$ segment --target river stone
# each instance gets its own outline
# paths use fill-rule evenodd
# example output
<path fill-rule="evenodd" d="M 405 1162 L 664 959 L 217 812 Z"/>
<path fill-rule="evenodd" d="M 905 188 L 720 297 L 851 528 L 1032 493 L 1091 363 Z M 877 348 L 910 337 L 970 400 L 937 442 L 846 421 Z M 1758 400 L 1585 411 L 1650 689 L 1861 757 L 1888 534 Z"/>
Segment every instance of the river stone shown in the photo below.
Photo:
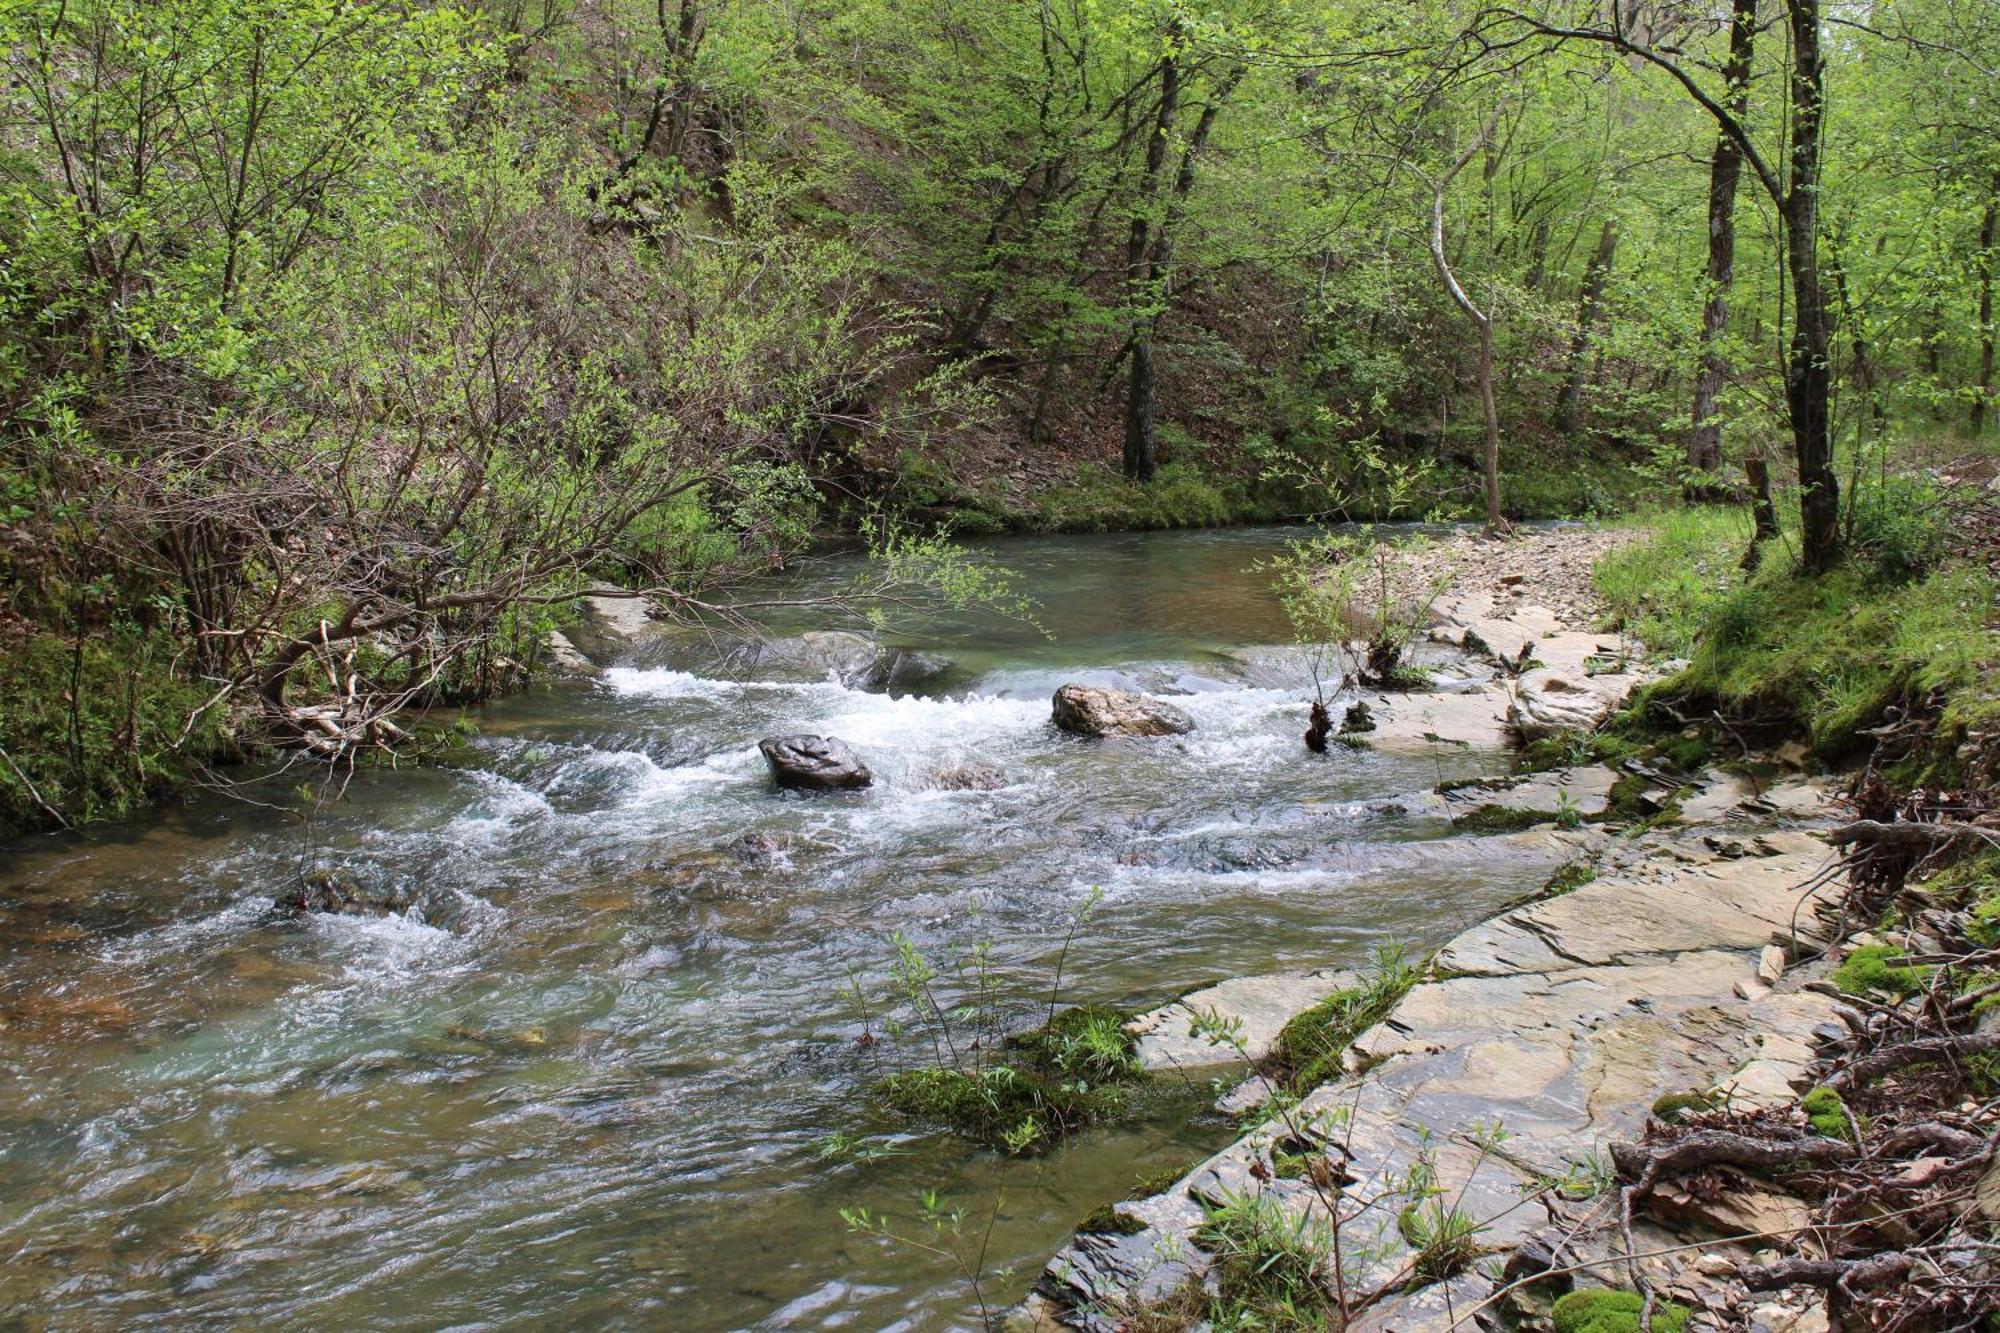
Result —
<path fill-rule="evenodd" d="M 935 789 L 945 791 L 991 791 L 1006 787 L 1010 783 L 1005 770 L 995 763 L 975 762 L 945 768 L 932 773 L 925 784 Z"/>
<path fill-rule="evenodd" d="M 872 784 L 872 773 L 843 741 L 836 738 L 812 735 L 765 738 L 758 746 L 780 788 L 808 790 L 834 790 L 864 788 Z"/>
<path fill-rule="evenodd" d="M 1505 717 L 1510 730 L 1524 743 L 1568 732 L 1592 732 L 1608 717 L 1624 690 L 1624 684 L 1600 683 L 1597 678 L 1580 678 L 1549 671 L 1535 671 L 1522 678 Z"/>
<path fill-rule="evenodd" d="M 1127 691 L 1073 684 L 1061 685 L 1053 695 L 1053 722 L 1062 731 L 1087 737 L 1179 735 L 1194 730 L 1194 721 L 1183 711 L 1159 700 Z"/>

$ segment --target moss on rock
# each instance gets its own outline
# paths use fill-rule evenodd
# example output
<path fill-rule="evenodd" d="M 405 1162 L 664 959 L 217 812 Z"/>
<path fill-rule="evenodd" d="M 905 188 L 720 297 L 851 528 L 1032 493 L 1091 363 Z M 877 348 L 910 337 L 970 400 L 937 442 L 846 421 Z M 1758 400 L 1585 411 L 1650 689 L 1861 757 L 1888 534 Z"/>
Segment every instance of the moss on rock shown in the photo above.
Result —
<path fill-rule="evenodd" d="M 1832 981 L 1844 993 L 1857 996 L 1882 995 L 1899 998 L 1912 994 L 1923 988 L 1931 971 L 1929 967 L 1902 967 L 1890 965 L 1888 960 L 1902 955 L 1906 951 L 1890 945 L 1871 945 L 1855 949 L 1832 975 Z"/>
<path fill-rule="evenodd" d="M 1638 1333 L 1644 1300 L 1636 1291 L 1596 1289 L 1571 1292 L 1556 1301 L 1552 1313 L 1555 1333 Z M 1667 1300 L 1656 1300 L 1652 1314 L 1652 1326 L 1656 1333 L 1683 1333 L 1690 1312 L 1687 1307 Z"/>

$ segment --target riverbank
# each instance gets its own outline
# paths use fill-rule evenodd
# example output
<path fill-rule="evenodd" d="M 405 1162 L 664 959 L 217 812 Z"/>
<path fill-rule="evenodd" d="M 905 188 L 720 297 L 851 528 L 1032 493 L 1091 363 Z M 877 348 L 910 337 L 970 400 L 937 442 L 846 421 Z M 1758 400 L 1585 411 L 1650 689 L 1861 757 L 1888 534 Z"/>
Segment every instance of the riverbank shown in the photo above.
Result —
<path fill-rule="evenodd" d="M 1576 856 L 1593 877 L 1462 932 L 1435 955 L 1422 982 L 1354 1042 L 1342 1075 L 1265 1115 L 1244 1136 L 1155 1196 L 1113 1204 L 1104 1230 L 1082 1235 L 1048 1264 L 1029 1311 L 1038 1323 L 1108 1331 L 1240 1299 L 1210 1220 L 1222 1210 L 1271 1209 L 1260 1223 L 1275 1234 L 1292 1225 L 1342 1258 L 1340 1282 L 1359 1329 L 1443 1329 L 1489 1305 L 1509 1280 L 1507 1260 L 1533 1247 L 1603 1258 L 1617 1239 L 1616 1210 L 1607 1211 L 1611 1143 L 1638 1137 L 1659 1100 L 1679 1095 L 1782 1108 L 1808 1087 L 1817 1029 L 1832 1019 L 1834 1000 L 1805 987 L 1832 969 L 1818 958 L 1829 942 L 1803 899 L 1828 862 L 1826 785 L 1798 777 L 1761 792 L 1730 778 L 1711 778 L 1684 796 L 1682 825 L 1633 837 L 1579 836 Z M 1743 1261 L 1775 1236 L 1744 1246 L 1700 1244 L 1700 1238 L 1802 1221 L 1802 1205 L 1759 1196 L 1686 1202 L 1684 1227 L 1645 1223 L 1634 1234 L 1643 1250 L 1670 1250 L 1645 1268 L 1669 1297 L 1682 1285 L 1715 1285 L 1697 1267 L 1703 1256 L 1727 1251 Z M 1455 1272 L 1426 1274 L 1426 1237 L 1410 1215 L 1440 1199 L 1468 1226 Z M 1622 1286 L 1626 1274 L 1611 1265 L 1578 1276 L 1580 1286 Z M 1305 984 L 1291 991 L 1297 1014 L 1325 995 Z"/>
<path fill-rule="evenodd" d="M 1159 1192 L 1113 1205 L 1047 1265 L 1022 1322 L 1097 1330 L 1320 1325 L 1401 1333 L 1542 1321 L 1570 1291 L 1556 1326 L 1639 1285 L 1656 1303 L 1655 1327 L 1678 1327 L 1691 1308 L 1767 1333 L 1800 1333 L 1829 1327 L 1812 1269 L 1786 1270 L 1779 1257 L 1871 1253 L 1835 1225 L 1817 1188 L 1712 1165 L 1787 1159 L 1786 1135 L 1834 1135 L 1804 1153 L 1847 1153 L 1827 1060 L 1872 1001 L 1862 963 L 1950 948 L 1992 867 L 1911 908 L 1925 928 L 1854 937 L 1841 854 L 1827 841 L 1847 782 L 1810 776 L 1764 755 L 1729 773 L 1700 766 L 1710 747 L 1691 727 L 1633 755 L 1649 704 L 1624 715 L 1622 737 L 1589 738 L 1629 691 L 1643 701 L 1685 689 L 1716 661 L 1644 664 L 1629 638 L 1576 632 L 1577 620 L 1678 612 L 1658 590 L 1676 571 L 1655 567 L 1644 592 L 1634 569 L 1686 534 L 1670 527 L 1636 548 L 1630 534 L 1591 532 L 1517 544 L 1443 543 L 1418 558 L 1420 575 L 1453 574 L 1432 639 L 1546 659 L 1589 680 L 1591 715 L 1577 726 L 1524 735 L 1526 680 L 1502 679 L 1402 705 L 1436 729 L 1391 728 L 1435 743 L 1543 739 L 1539 757 L 1622 754 L 1621 762 L 1439 787 L 1433 796 L 1463 828 L 1521 828 L 1520 839 L 1559 840 L 1573 855 L 1537 895 L 1450 939 L 1366 1031 L 1335 1031 L 1346 1053 L 1302 1085 L 1284 1055 L 1300 1024 L 1357 1007 L 1370 982 L 1351 973 L 1300 973 L 1223 982 L 1145 1016 L 1138 1025 L 1149 1064 L 1189 1076 L 1244 1056 L 1262 1071 L 1221 1098 L 1217 1110 L 1247 1118 L 1242 1137 Z M 1932 1127 L 1958 1156 L 1909 1166 L 1905 1190 L 1944 1172 L 1975 1182 L 1993 1153 L 1990 1129 Z M 1652 1143 L 1692 1117 L 1695 1161 L 1710 1168 L 1680 1179 Z M 1961 576 L 1949 567 L 1872 589 L 1875 599 L 1915 602 Z M 1746 575 L 1723 574 L 1697 595 L 1710 607 L 1757 594 Z M 1982 1183 L 1968 1226 L 2000 1221 L 2000 1167 Z M 1803 636 L 1797 614 L 1763 628 L 1767 641 Z M 1957 757 L 1976 769 L 1979 739 L 1957 731 Z M 1965 702 L 1933 697 L 1931 720 L 1963 714 Z M 1895 678 L 1896 648 L 1875 644 L 1881 675 Z M 1865 566 L 1845 572 L 1849 586 L 1883 576 Z M 1937 746 L 1903 748 L 1935 766 Z M 1630 1310 L 1603 1328 L 1635 1327 Z M 1527 568 L 1549 592 L 1534 599 Z"/>

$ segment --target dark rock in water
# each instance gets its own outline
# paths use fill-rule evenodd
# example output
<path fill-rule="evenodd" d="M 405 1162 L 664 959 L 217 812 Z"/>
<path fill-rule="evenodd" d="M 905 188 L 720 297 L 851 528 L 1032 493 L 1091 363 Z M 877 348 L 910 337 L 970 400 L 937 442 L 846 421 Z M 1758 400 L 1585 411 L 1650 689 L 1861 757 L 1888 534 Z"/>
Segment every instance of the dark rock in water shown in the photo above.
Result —
<path fill-rule="evenodd" d="M 275 900 L 278 906 L 292 912 L 361 915 L 385 915 L 405 913 L 413 905 L 410 897 L 400 888 L 380 888 L 360 884 L 343 878 L 328 870 L 316 868 L 305 872 Z"/>
<path fill-rule="evenodd" d="M 1341 734 L 1352 734 L 1376 730 L 1370 707 L 1364 701 L 1357 700 L 1346 709 L 1341 728 Z"/>
<path fill-rule="evenodd" d="M 904 648 L 884 648 L 879 655 L 871 682 L 861 688 L 885 691 L 907 691 L 927 683 L 949 672 L 955 664 L 951 659 L 935 654 Z"/>
<path fill-rule="evenodd" d="M 1191 717 L 1177 707 L 1147 696 L 1120 690 L 1065 683 L 1053 695 L 1053 722 L 1062 731 L 1088 737 L 1178 735 L 1193 731 L 1195 726 Z"/>
<path fill-rule="evenodd" d="M 1006 773 L 996 764 L 978 762 L 944 769 L 930 775 L 929 785 L 937 789 L 949 791 L 987 791 L 1000 789 L 1008 785 Z"/>
<path fill-rule="evenodd" d="M 464 916 L 465 903 L 455 892 L 427 892 L 415 894 L 401 885 L 380 886 L 361 883 L 324 868 L 315 868 L 305 872 L 274 900 L 280 910 L 293 913 L 359 916 L 406 915 L 431 926 L 443 929 L 456 929 Z"/>
<path fill-rule="evenodd" d="M 872 784 L 872 774 L 845 743 L 835 738 L 811 735 L 765 738 L 758 745 L 778 785 L 784 788 L 808 790 L 831 790 L 864 788 Z"/>

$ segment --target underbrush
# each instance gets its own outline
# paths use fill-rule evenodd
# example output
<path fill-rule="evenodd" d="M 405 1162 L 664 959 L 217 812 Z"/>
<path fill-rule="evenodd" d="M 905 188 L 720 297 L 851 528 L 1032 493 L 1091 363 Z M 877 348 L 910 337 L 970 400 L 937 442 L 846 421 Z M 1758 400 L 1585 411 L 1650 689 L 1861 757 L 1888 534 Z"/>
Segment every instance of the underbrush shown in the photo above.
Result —
<path fill-rule="evenodd" d="M 1062 1011 L 1040 1029 L 1009 1039 L 998 1059 L 969 1068 L 935 1065 L 889 1074 L 875 1088 L 885 1105 L 903 1114 L 945 1126 L 964 1138 L 1015 1156 L 1045 1150 L 1068 1133 L 1122 1113 L 1129 1104 L 1128 1088 L 1143 1077 L 1135 1056 L 1136 1041 L 1124 1028 L 1131 1015 L 1106 1006 L 1086 1005 Z"/>
<path fill-rule="evenodd" d="M 1027 524 L 1036 530 L 1054 532 L 1090 532 L 1192 528 L 1281 521 L 1292 515 L 1281 496 L 1255 480 L 1214 474 L 1190 463 L 1174 462 L 1161 466 L 1151 482 L 1135 485 L 1107 466 L 1090 462 L 1079 467 L 1067 483 L 1032 499 Z"/>
<path fill-rule="evenodd" d="M 85 635 L 80 643 L 53 635 L 34 635 L 0 650 L 0 832 L 118 817 L 187 784 L 202 762 L 230 755 L 236 744 L 221 708 L 205 708 L 207 693 L 177 674 L 166 638 L 135 628 Z"/>

